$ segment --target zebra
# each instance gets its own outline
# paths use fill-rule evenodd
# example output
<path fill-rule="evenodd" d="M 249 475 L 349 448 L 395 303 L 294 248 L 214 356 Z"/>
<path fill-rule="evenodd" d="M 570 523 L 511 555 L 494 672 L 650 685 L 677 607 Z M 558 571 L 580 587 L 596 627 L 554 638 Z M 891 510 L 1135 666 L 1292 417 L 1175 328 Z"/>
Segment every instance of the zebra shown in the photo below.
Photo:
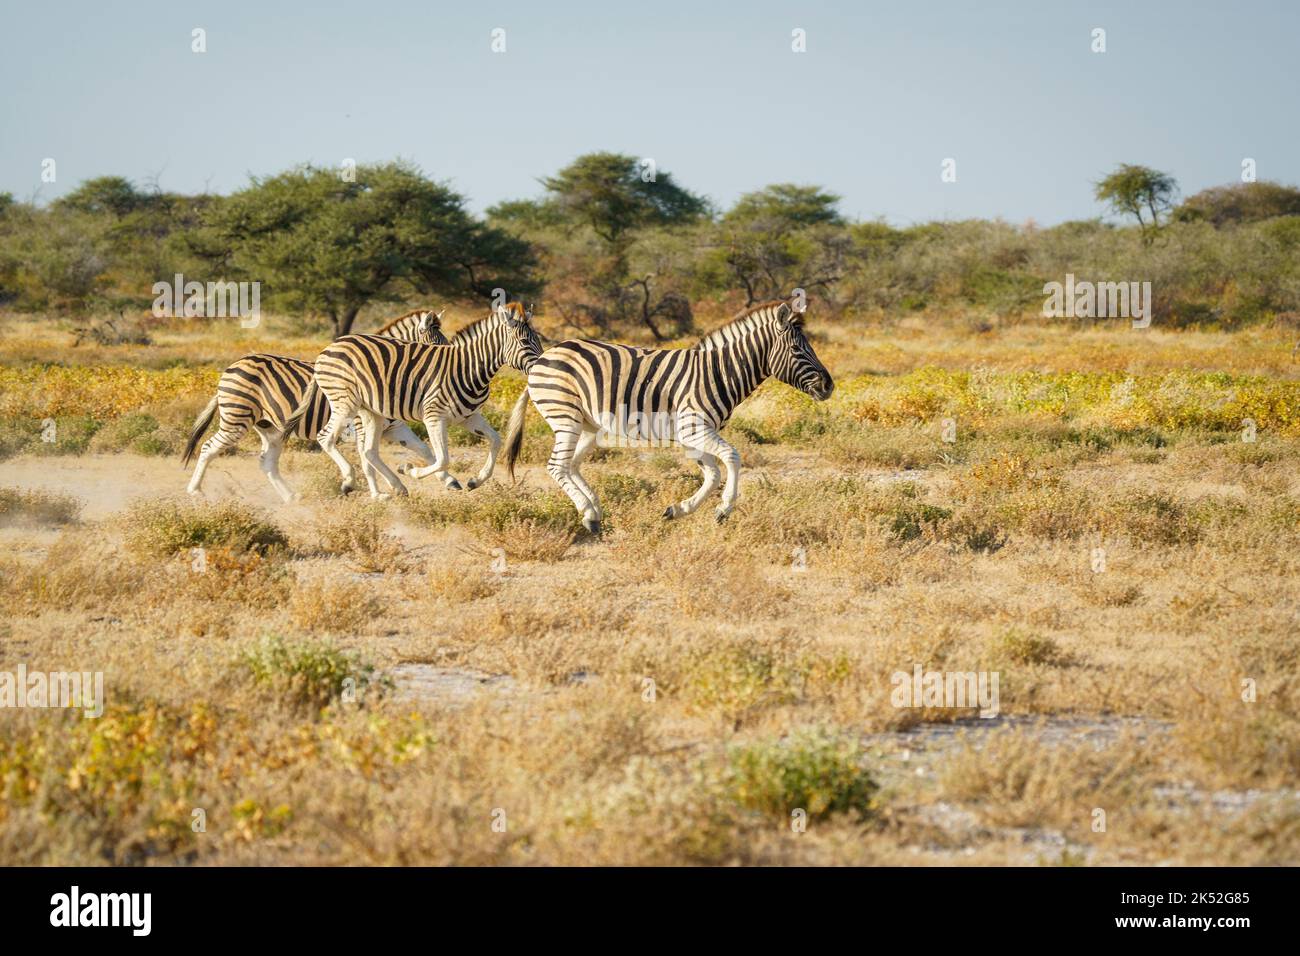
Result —
<path fill-rule="evenodd" d="M 511 477 L 522 446 L 524 421 L 529 397 L 556 435 L 546 469 L 572 501 L 589 533 L 599 534 L 602 514 L 596 494 L 579 472 L 580 465 L 595 445 L 652 446 L 679 444 L 698 460 L 704 480 L 692 496 L 664 510 L 666 520 L 692 514 L 719 485 L 719 460 L 727 473 L 716 518 L 720 523 L 730 515 L 738 497 L 739 452 L 719 435 L 736 407 L 770 376 L 822 401 L 829 398 L 835 386 L 830 375 L 816 355 L 804 332 L 805 300 L 801 297 L 760 303 L 686 349 L 646 349 L 592 340 L 569 340 L 547 350 L 528 372 L 527 386 L 512 410 L 506 435 L 506 461 Z"/>
<path fill-rule="evenodd" d="M 254 429 L 263 443 L 259 462 L 270 483 L 285 502 L 293 500 L 293 491 L 279 474 L 278 464 L 285 435 L 280 431 L 290 412 L 301 403 L 315 374 L 311 362 L 268 354 L 252 354 L 239 359 L 222 373 L 215 396 L 197 417 L 181 460 L 185 466 L 193 460 L 201 439 L 215 417 L 219 417 L 219 430 L 204 443 L 187 490 L 192 495 L 199 495 L 206 470 L 212 458 L 238 443 L 250 426 Z M 441 312 L 416 310 L 393 319 L 376 331 L 378 335 L 436 345 L 448 342 L 441 329 Z M 434 460 L 427 447 L 403 421 L 396 421 L 387 426 L 384 436 L 410 449 L 428 463 Z M 310 440 L 329 417 L 329 403 L 321 394 L 304 416 L 295 434 Z M 357 430 L 357 441 L 359 450 L 365 437 Z M 351 492 L 353 485 L 345 480 L 342 491 Z"/>
<path fill-rule="evenodd" d="M 379 491 L 373 473 L 381 475 L 392 493 L 405 496 L 407 489 L 377 454 L 378 424 L 384 419 L 424 421 L 434 455 L 428 465 L 412 468 L 406 473 L 418 479 L 437 474 L 449 489 L 461 490 L 461 483 L 448 472 L 447 425 L 460 423 L 489 443 L 488 459 L 476 477 L 467 482 L 470 491 L 482 484 L 492 475 L 502 440 L 479 411 L 488 397 L 489 382 L 504 364 L 526 372 L 541 354 L 540 338 L 531 325 L 532 313 L 515 301 L 494 309 L 488 316 L 458 331 L 446 345 L 421 345 L 373 335 L 347 335 L 331 343 L 316 359 L 314 380 L 306 396 L 284 426 L 284 433 L 294 430 L 315 401 L 318 390 L 327 396 L 333 413 L 317 440 L 351 481 L 352 468 L 336 447 L 341 425 L 359 413 L 365 427 L 362 460 L 372 497 L 389 497 Z"/>

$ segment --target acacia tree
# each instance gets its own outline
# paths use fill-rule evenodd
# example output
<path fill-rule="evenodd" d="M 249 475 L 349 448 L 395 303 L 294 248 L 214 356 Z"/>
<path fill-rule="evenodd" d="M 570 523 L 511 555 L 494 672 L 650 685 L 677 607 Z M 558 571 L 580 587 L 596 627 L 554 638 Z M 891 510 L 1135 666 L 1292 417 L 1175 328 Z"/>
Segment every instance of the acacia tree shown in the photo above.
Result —
<path fill-rule="evenodd" d="M 708 202 L 676 184 L 671 174 L 631 156 L 606 151 L 582 155 L 554 175 L 541 180 L 548 193 L 541 201 L 504 203 L 488 212 L 491 217 L 523 229 L 540 228 L 560 231 L 573 252 L 569 269 L 560 268 L 575 279 L 576 297 L 557 296 L 555 304 L 563 315 L 582 315 L 607 332 L 612 321 L 637 316 L 658 340 L 662 332 L 653 319 L 669 305 L 651 303 L 651 275 L 632 276 L 629 263 L 633 247 L 653 227 L 676 227 L 694 222 L 709 214 Z M 681 311 L 676 299 L 670 304 L 674 314 Z M 679 317 L 673 324 L 689 323 L 689 317 Z"/>
<path fill-rule="evenodd" d="M 428 180 L 415 167 L 404 163 L 357 166 L 354 177 L 344 178 L 335 171 L 306 166 L 266 179 L 254 179 L 251 186 L 215 204 L 204 217 L 204 226 L 193 238 L 192 249 L 228 277 L 262 280 L 269 300 L 284 306 L 328 315 L 336 338 L 349 332 L 360 310 L 370 302 L 395 300 L 405 291 L 445 295 L 488 294 L 497 286 L 518 294 L 536 291 L 537 283 L 531 273 L 536 261 L 527 243 L 477 222 L 464 210 L 464 199 L 445 185 Z"/>
<path fill-rule="evenodd" d="M 654 316 L 671 311 L 674 325 L 689 325 L 689 306 L 683 316 L 679 301 L 660 298 L 658 304 L 651 303 L 651 275 L 640 273 L 633 277 L 628 263 L 633 247 L 646 231 L 661 226 L 681 226 L 700 220 L 708 214 L 708 202 L 678 185 L 669 172 L 644 164 L 635 157 L 613 152 L 595 152 L 580 156 L 551 177 L 541 179 L 548 196 L 530 209 L 510 209 L 516 220 L 553 223 L 570 235 L 588 228 L 599 250 L 582 264 L 582 285 L 595 295 L 596 303 L 556 303 L 560 308 L 585 313 L 605 330 L 611 320 L 637 316 L 657 340 L 663 336 Z"/>
<path fill-rule="evenodd" d="M 747 307 L 764 298 L 790 294 L 791 288 L 817 289 L 824 293 L 844 274 L 853 241 L 837 208 L 839 197 L 812 185 L 776 184 L 741 196 L 719 223 L 715 248 L 705 261 L 705 268 L 744 287 Z"/>
<path fill-rule="evenodd" d="M 1095 199 L 1108 203 L 1116 214 L 1133 216 L 1137 221 L 1145 242 L 1150 242 L 1161 227 L 1160 217 L 1170 211 L 1178 189 L 1176 181 L 1172 176 L 1140 165 L 1122 164 L 1115 171 L 1095 184 Z"/>
<path fill-rule="evenodd" d="M 564 220 L 586 224 L 614 250 L 625 247 L 630 236 L 637 230 L 650 225 L 671 225 L 694 221 L 707 211 L 707 202 L 676 184 L 670 173 L 646 167 L 634 157 L 614 153 L 600 152 L 581 156 L 555 175 L 541 180 L 550 194 L 549 203 Z"/>

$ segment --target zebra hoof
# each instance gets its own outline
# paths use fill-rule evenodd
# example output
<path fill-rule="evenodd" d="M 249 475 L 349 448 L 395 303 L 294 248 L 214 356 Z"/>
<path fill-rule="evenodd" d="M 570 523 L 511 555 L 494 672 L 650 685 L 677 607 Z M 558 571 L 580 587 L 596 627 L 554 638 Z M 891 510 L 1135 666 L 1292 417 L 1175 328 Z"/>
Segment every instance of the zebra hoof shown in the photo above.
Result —
<path fill-rule="evenodd" d="M 354 483 L 350 481 L 344 481 L 340 486 L 340 491 L 344 496 L 351 494 L 355 487 Z"/>
<path fill-rule="evenodd" d="M 715 511 L 715 519 L 716 523 L 721 524 L 725 523 L 728 520 L 730 512 L 720 508 Z"/>
<path fill-rule="evenodd" d="M 601 524 L 598 519 L 588 518 L 584 518 L 582 522 L 585 529 L 593 536 L 599 536 L 601 532 Z"/>
<path fill-rule="evenodd" d="M 671 520 L 675 518 L 676 514 L 674 506 L 670 506 L 665 509 L 662 516 L 666 520 Z"/>
<path fill-rule="evenodd" d="M 481 482 L 476 478 L 468 480 L 466 486 L 466 490 L 473 490 L 480 486 Z"/>
<path fill-rule="evenodd" d="M 462 486 L 458 480 L 454 478 L 447 482 L 446 487 L 450 490 L 458 491 L 463 490 Z"/>

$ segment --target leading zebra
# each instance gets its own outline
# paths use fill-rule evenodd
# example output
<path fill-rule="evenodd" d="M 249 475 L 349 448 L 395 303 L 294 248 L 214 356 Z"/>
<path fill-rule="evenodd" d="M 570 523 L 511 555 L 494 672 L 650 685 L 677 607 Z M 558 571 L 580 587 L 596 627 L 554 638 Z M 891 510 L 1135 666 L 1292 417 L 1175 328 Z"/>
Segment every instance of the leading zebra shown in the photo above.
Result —
<path fill-rule="evenodd" d="M 770 376 L 821 400 L 828 399 L 834 383 L 804 334 L 804 303 L 801 298 L 761 303 L 687 349 L 645 349 L 591 340 L 570 340 L 547 350 L 528 373 L 528 384 L 512 411 L 506 438 L 507 466 L 512 476 L 522 444 L 524 419 L 529 397 L 556 435 L 546 469 L 570 498 L 590 533 L 599 533 L 602 514 L 596 495 L 578 469 L 595 444 L 631 446 L 679 444 L 697 455 L 704 479 L 697 492 L 664 512 L 666 519 L 693 513 L 718 485 L 720 461 L 727 476 L 716 518 L 721 522 L 731 513 L 738 495 L 739 453 L 719 434 L 737 406 Z"/>
<path fill-rule="evenodd" d="M 226 449 L 235 446 L 251 426 L 263 443 L 259 462 L 269 481 L 285 502 L 292 500 L 293 492 L 277 469 L 285 435 L 282 429 L 291 412 L 303 401 L 315 372 L 310 362 L 268 354 L 251 354 L 240 359 L 223 371 L 215 395 L 196 420 L 181 460 L 187 466 L 195 455 L 200 440 L 214 419 L 219 418 L 219 430 L 204 443 L 187 490 L 192 495 L 199 494 L 209 461 Z M 447 340 L 441 329 L 441 312 L 415 310 L 392 320 L 376 331 L 377 335 L 429 344 L 445 344 Z M 318 395 L 301 419 L 295 433 L 300 437 L 312 440 L 329 417 L 329 404 L 324 395 Z M 389 423 L 383 436 L 413 451 L 427 463 L 434 461 L 427 447 L 402 420 Z M 358 449 L 363 445 L 364 435 L 357 431 Z M 352 490 L 351 483 L 344 481 L 343 492 Z"/>
<path fill-rule="evenodd" d="M 416 479 L 436 474 L 448 488 L 460 490 L 461 484 L 448 472 L 447 425 L 460 423 L 489 442 L 488 458 L 478 475 L 467 483 L 470 490 L 485 482 L 494 469 L 501 439 L 479 411 L 488 397 L 489 382 L 504 364 L 525 372 L 541 354 L 540 339 L 531 325 L 531 314 L 518 303 L 509 303 L 460 331 L 445 345 L 420 345 L 372 335 L 347 335 L 333 342 L 317 358 L 313 383 L 301 404 L 284 426 L 285 433 L 297 427 L 300 416 L 306 414 L 318 390 L 327 396 L 333 413 L 317 440 L 350 479 L 352 468 L 336 447 L 341 427 L 358 413 L 364 424 L 363 464 L 373 497 L 383 497 L 373 477 L 377 471 L 394 494 L 405 495 L 407 490 L 378 455 L 378 426 L 384 419 L 424 421 L 434 457 L 428 465 L 407 472 Z"/>

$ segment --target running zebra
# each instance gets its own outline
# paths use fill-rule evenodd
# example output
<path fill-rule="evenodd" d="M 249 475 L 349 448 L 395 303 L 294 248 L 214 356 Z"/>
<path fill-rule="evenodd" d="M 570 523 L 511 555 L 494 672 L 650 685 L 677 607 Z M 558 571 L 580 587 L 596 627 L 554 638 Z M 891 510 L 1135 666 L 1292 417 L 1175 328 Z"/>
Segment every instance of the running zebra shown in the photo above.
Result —
<path fill-rule="evenodd" d="M 479 411 L 488 396 L 489 382 L 504 364 L 525 372 L 541 354 L 540 339 L 531 325 L 531 313 L 517 303 L 509 303 L 458 332 L 446 345 L 413 344 L 373 335 L 347 335 L 333 342 L 317 358 L 312 386 L 284 427 L 285 434 L 300 426 L 300 420 L 317 401 L 317 390 L 327 396 L 333 413 L 317 440 L 351 481 L 352 468 L 336 447 L 342 425 L 359 413 L 363 423 L 362 460 L 372 497 L 388 497 L 378 489 L 373 473 L 378 471 L 393 494 L 405 495 L 408 491 L 377 453 L 379 426 L 384 419 L 424 421 L 433 453 L 431 463 L 407 472 L 417 479 L 436 474 L 449 489 L 460 490 L 461 484 L 448 472 L 447 425 L 459 423 L 489 442 L 488 459 L 478 475 L 467 483 L 470 490 L 482 484 L 493 472 L 502 440 Z"/>
<path fill-rule="evenodd" d="M 187 466 L 193 459 L 200 440 L 215 417 L 219 417 L 219 430 L 203 444 L 187 491 L 192 495 L 199 494 L 207 466 L 212 458 L 237 444 L 251 426 L 262 441 L 261 468 L 284 501 L 291 501 L 294 493 L 280 475 L 278 465 L 285 435 L 282 430 L 290 413 L 304 400 L 314 372 L 311 362 L 267 354 L 255 354 L 243 357 L 222 373 L 215 396 L 197 418 L 181 461 Z M 429 344 L 445 344 L 447 340 L 441 329 L 441 312 L 417 310 L 395 318 L 376 331 L 377 335 Z M 383 436 L 411 450 L 428 463 L 434 460 L 426 445 L 400 420 L 387 426 Z M 319 394 L 294 433 L 311 441 L 329 417 L 329 402 Z M 350 478 L 342 484 L 345 494 L 353 489 Z M 359 429 L 356 436 L 359 450 L 364 437 Z"/>
<path fill-rule="evenodd" d="M 522 446 L 524 420 L 529 396 L 556 436 L 546 470 L 574 503 L 590 533 L 599 533 L 602 513 L 595 493 L 578 471 L 581 463 L 599 441 L 602 446 L 654 446 L 678 444 L 699 460 L 704 482 L 694 494 L 663 512 L 666 519 L 692 514 L 718 486 L 720 460 L 727 474 L 716 519 L 723 522 L 736 504 L 740 454 L 718 434 L 737 406 L 770 376 L 822 401 L 833 392 L 833 379 L 817 357 L 804 332 L 804 302 L 801 298 L 761 303 L 687 349 L 645 349 L 591 340 L 570 340 L 547 350 L 528 373 L 528 385 L 512 411 L 506 436 L 507 464 L 511 477 Z"/>

